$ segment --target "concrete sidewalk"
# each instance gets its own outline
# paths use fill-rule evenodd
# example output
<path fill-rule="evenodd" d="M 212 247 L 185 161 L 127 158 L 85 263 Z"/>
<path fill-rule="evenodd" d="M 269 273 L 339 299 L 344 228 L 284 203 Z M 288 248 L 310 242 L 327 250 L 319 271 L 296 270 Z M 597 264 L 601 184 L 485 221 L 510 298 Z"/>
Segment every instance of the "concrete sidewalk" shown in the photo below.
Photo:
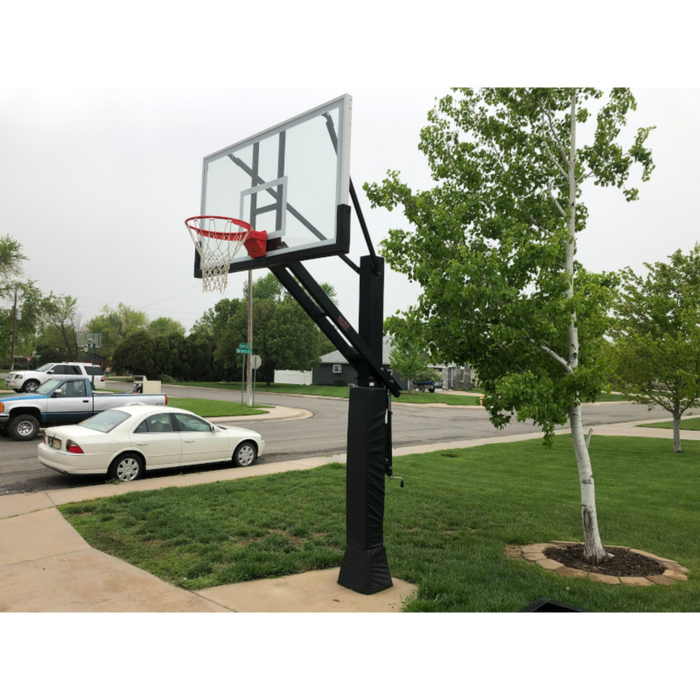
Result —
<path fill-rule="evenodd" d="M 317 467 L 330 462 L 345 462 L 344 453 L 267 465 L 261 463 L 245 469 L 224 469 L 211 472 L 150 478 L 126 484 L 110 484 L 0 497 L 0 611 L 79 612 L 226 612 L 230 611 L 271 612 L 387 612 L 400 610 L 406 598 L 415 593 L 415 586 L 395 579 L 393 588 L 371 596 L 358 594 L 337 584 L 338 569 L 307 573 L 278 579 L 248 582 L 191 592 L 175 587 L 136 567 L 92 548 L 68 523 L 56 509 L 58 505 L 131 492 L 215 482 Z M 394 449 L 395 456 L 474 447 L 479 445 L 541 439 L 542 433 L 530 434 L 414 446 Z M 594 427 L 594 435 L 615 435 L 672 439 L 672 430 L 634 427 L 640 422 Z M 682 440 L 700 440 L 700 431 L 681 431 Z M 561 429 L 556 434 L 567 434 L 569 429 Z"/>

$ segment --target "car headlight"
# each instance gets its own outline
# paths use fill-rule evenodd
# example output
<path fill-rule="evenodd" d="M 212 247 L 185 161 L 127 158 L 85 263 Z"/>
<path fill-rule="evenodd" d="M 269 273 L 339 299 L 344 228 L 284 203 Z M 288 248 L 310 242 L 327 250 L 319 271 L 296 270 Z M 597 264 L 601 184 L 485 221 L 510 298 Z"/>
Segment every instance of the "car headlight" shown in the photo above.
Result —
<path fill-rule="evenodd" d="M 15 374 L 14 377 L 14 379 L 22 379 L 23 377 L 23 375 L 19 374 Z"/>

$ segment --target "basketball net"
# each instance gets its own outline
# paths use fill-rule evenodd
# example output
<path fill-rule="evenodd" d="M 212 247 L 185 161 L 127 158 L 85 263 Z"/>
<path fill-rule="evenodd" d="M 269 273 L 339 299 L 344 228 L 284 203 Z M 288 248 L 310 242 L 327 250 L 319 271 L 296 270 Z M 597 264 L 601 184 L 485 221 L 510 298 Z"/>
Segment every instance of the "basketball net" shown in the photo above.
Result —
<path fill-rule="evenodd" d="M 203 286 L 201 291 L 218 291 L 223 294 L 227 286 L 230 265 L 249 235 L 251 226 L 242 221 L 226 217 L 210 216 L 192 217 L 185 222 L 193 242 L 200 256 Z"/>

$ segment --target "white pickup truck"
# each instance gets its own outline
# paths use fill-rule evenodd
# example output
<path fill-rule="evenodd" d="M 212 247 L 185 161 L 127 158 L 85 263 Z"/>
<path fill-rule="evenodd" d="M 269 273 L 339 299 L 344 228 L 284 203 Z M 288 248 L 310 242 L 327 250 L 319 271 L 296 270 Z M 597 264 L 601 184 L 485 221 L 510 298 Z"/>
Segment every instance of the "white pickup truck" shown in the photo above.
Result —
<path fill-rule="evenodd" d="M 97 394 L 93 392 L 90 377 L 76 377 L 72 379 L 51 379 L 43 383 L 35 392 L 0 398 L 0 428 L 6 427 L 9 435 L 12 439 L 21 441 L 34 439 L 42 426 L 74 424 L 103 411 L 134 403 L 150 405 L 167 405 L 167 396 L 163 394 Z"/>

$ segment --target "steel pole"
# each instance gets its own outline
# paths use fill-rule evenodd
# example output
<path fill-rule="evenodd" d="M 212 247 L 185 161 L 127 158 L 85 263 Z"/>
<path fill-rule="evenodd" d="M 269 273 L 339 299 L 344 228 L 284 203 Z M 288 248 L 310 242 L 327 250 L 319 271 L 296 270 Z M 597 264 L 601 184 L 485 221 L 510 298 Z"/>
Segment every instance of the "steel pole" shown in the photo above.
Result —
<path fill-rule="evenodd" d="M 253 308 L 252 285 L 252 270 L 248 270 L 248 346 L 252 351 L 253 345 Z M 251 408 L 253 404 L 252 387 L 252 362 L 249 362 L 247 368 L 247 405 Z"/>
<path fill-rule="evenodd" d="M 15 288 L 13 316 L 12 337 L 11 349 L 10 364 L 10 371 L 12 371 L 14 367 L 15 336 L 16 328 L 16 321 L 17 299 L 18 288 L 16 284 Z"/>

